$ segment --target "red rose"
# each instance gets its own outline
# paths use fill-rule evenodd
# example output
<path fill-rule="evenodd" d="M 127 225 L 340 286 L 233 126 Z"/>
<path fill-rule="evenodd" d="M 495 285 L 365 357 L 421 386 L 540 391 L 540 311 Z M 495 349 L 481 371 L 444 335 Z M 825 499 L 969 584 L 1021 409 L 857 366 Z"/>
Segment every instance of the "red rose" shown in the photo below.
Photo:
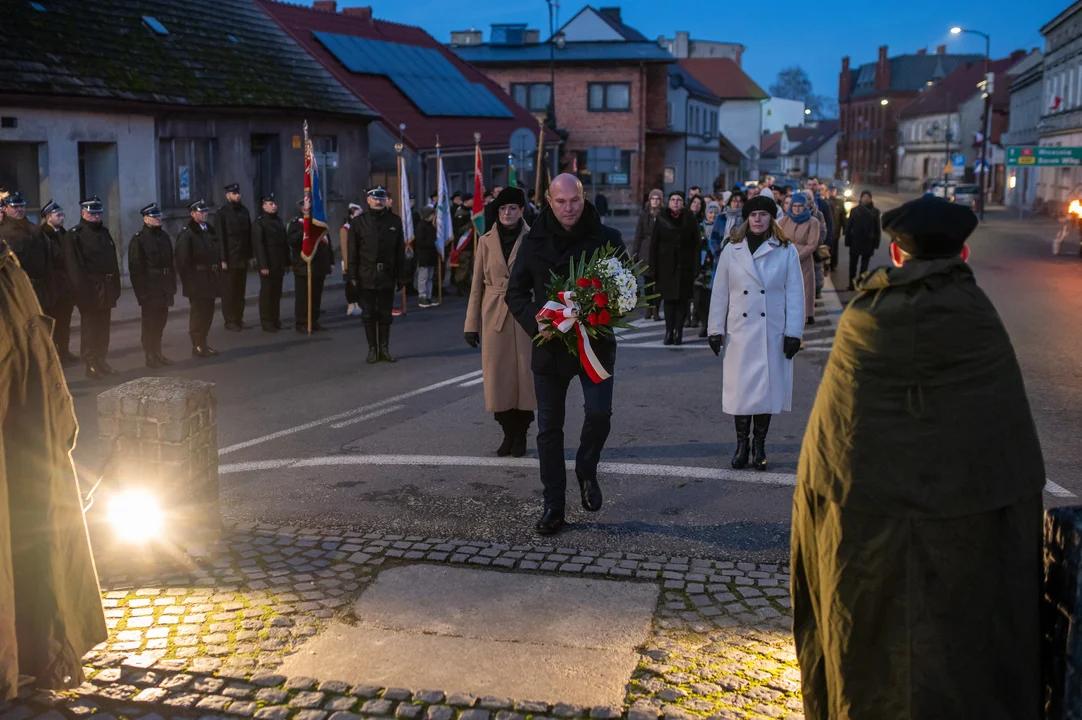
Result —
<path fill-rule="evenodd" d="M 599 312 L 597 317 L 600 324 L 604 325 L 608 325 L 611 319 L 610 313 L 604 309 Z"/>
<path fill-rule="evenodd" d="M 576 282 L 577 286 L 581 288 L 586 288 L 591 285 L 590 280 L 585 278 L 579 278 Z"/>
<path fill-rule="evenodd" d="M 597 325 L 598 323 L 599 317 L 597 313 L 591 313 L 588 315 L 587 322 L 591 325 Z M 604 312 L 606 311 L 601 311 Z"/>
<path fill-rule="evenodd" d="M 596 289 L 601 289 L 603 285 L 602 281 L 598 278 L 594 278 L 592 281 L 593 287 Z"/>
<path fill-rule="evenodd" d="M 607 295 L 603 293 L 596 293 L 594 296 L 594 303 L 599 307 L 604 307 L 607 305 L 608 301 Z"/>

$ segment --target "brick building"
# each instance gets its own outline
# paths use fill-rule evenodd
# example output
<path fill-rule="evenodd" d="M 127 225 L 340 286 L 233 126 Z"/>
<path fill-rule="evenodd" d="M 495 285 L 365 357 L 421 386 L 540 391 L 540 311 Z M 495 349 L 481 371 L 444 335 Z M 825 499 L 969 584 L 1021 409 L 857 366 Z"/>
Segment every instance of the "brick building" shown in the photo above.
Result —
<path fill-rule="evenodd" d="M 838 176 L 844 176 L 843 163 L 848 164 L 848 177 L 867 184 L 892 184 L 896 181 L 899 114 L 927 85 L 947 76 L 960 65 L 981 60 L 984 56 L 947 54 L 945 45 L 940 45 L 933 56 L 923 51 L 888 58 L 888 46 L 880 46 L 877 61 L 851 69 L 849 56 L 843 57 L 839 82 L 840 137 L 837 156 Z"/>
<path fill-rule="evenodd" d="M 539 34 L 521 25 L 493 25 L 489 43 L 482 43 L 479 31 L 453 32 L 451 48 L 463 59 L 477 67 L 533 112 L 555 112 L 555 126 L 566 139 L 559 165 L 561 171 L 576 169 L 588 191 L 604 191 L 615 212 L 637 212 L 650 187 L 659 186 L 664 176 L 668 124 L 667 111 L 668 65 L 674 61 L 670 53 L 622 23 L 619 8 L 594 9 L 588 5 L 559 30 L 551 41 L 539 42 Z"/>

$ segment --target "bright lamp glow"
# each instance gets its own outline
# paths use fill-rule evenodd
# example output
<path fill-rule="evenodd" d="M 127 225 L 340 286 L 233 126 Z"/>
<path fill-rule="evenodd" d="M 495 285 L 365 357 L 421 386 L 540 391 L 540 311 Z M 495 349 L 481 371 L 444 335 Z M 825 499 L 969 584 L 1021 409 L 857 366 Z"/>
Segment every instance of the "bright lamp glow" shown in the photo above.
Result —
<path fill-rule="evenodd" d="M 952 27 L 950 30 L 951 34 L 952 34 L 956 35 L 961 33 L 962 32 L 962 28 L 958 27 Z"/>
<path fill-rule="evenodd" d="M 847 198 L 852 197 L 854 191 L 850 188 L 846 188 L 842 196 Z"/>
<path fill-rule="evenodd" d="M 854 207 L 854 203 L 850 200 L 846 200 L 844 203 L 845 212 L 848 214 L 852 209 Z"/>
<path fill-rule="evenodd" d="M 120 538 L 130 541 L 145 541 L 155 537 L 161 533 L 164 523 L 163 513 L 157 499 L 149 493 L 139 490 L 128 490 L 112 498 L 109 503 L 108 517 L 114 531 Z"/>
<path fill-rule="evenodd" d="M 805 109 L 804 113 L 805 115 L 809 115 L 811 114 L 811 110 L 809 109 Z"/>
<path fill-rule="evenodd" d="M 883 107 L 884 106 L 888 105 L 889 100 L 885 98 L 880 101 L 880 103 Z"/>

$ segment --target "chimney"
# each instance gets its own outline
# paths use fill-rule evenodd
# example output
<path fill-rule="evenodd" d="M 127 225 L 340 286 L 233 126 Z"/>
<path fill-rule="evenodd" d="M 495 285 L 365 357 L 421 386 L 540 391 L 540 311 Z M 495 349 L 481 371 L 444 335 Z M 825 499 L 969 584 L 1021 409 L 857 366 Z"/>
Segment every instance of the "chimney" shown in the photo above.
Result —
<path fill-rule="evenodd" d="M 937 46 L 936 50 L 936 54 L 939 55 L 945 55 L 946 53 L 946 45 L 945 44 Z"/>
<path fill-rule="evenodd" d="M 600 14 L 608 19 L 617 23 L 622 23 L 621 14 L 621 7 L 602 7 L 598 10 Z"/>
<path fill-rule="evenodd" d="M 890 66 L 888 56 L 888 47 L 885 45 L 879 47 L 878 54 L 878 58 L 875 71 L 875 79 L 874 86 L 877 91 L 885 91 L 889 89 L 890 85 Z"/>
<path fill-rule="evenodd" d="M 842 64 L 839 79 L 839 101 L 848 97 L 851 91 L 850 83 L 851 81 L 850 62 L 850 58 L 847 56 L 842 58 Z"/>
<path fill-rule="evenodd" d="M 332 13 L 336 13 L 337 11 L 336 0 L 314 0 L 313 5 L 314 10 Z"/>
<path fill-rule="evenodd" d="M 372 7 L 344 7 L 341 14 L 361 19 L 365 21 L 372 21 Z"/>
<path fill-rule="evenodd" d="M 927 55 L 926 54 L 926 48 L 922 48 L 918 50 L 917 49 L 916 55 L 921 56 Z"/>
<path fill-rule="evenodd" d="M 673 48 L 673 56 L 680 59 L 689 57 L 690 47 L 690 33 L 686 31 L 679 31 L 675 33 Z"/>

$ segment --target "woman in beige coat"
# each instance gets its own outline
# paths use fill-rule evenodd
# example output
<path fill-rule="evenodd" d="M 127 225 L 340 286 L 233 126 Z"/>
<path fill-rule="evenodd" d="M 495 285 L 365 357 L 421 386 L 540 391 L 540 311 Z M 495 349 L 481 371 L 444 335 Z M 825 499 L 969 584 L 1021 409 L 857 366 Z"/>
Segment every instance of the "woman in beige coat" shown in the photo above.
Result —
<path fill-rule="evenodd" d="M 806 325 L 814 324 L 815 281 L 814 260 L 813 256 L 820 239 L 820 221 L 809 212 L 805 195 L 796 192 L 792 198 L 788 213 L 782 220 L 780 225 L 784 233 L 797 249 L 803 276 L 804 288 Z"/>
<path fill-rule="evenodd" d="M 486 410 L 493 413 L 504 432 L 503 442 L 496 451 L 497 455 L 521 457 L 525 454 L 527 432 L 534 419 L 536 404 L 531 367 L 532 340 L 511 316 L 504 299 L 511 266 L 523 238 L 529 230 L 522 218 L 526 198 L 519 188 L 505 188 L 494 201 L 499 221 L 481 237 L 476 246 L 473 278 L 465 325 L 465 340 L 472 348 L 481 345 Z"/>

